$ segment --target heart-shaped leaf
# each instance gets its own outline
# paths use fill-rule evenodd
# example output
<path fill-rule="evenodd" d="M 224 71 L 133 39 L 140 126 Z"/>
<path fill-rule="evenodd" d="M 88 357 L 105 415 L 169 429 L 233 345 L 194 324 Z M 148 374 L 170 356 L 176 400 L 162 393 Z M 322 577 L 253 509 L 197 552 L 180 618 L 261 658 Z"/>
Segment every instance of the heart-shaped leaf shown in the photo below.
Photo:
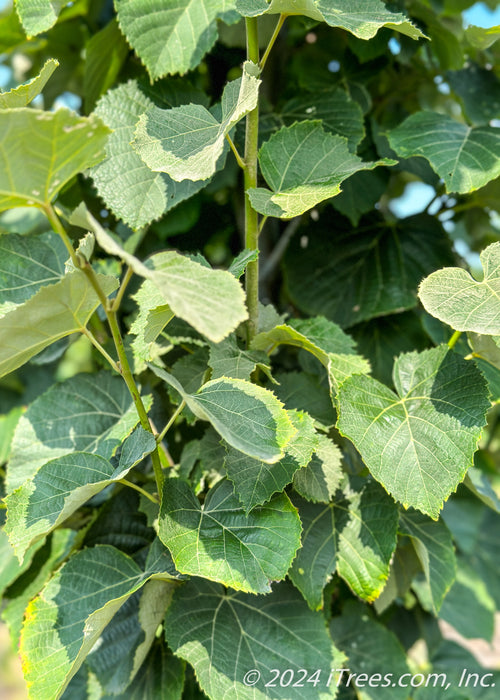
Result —
<path fill-rule="evenodd" d="M 480 257 L 484 272 L 483 281 L 477 281 L 465 270 L 457 267 L 438 270 L 427 277 L 421 284 L 419 290 L 419 297 L 427 311 L 456 330 L 474 332 L 487 335 L 500 335 L 500 243 L 493 243 L 481 252 Z"/>

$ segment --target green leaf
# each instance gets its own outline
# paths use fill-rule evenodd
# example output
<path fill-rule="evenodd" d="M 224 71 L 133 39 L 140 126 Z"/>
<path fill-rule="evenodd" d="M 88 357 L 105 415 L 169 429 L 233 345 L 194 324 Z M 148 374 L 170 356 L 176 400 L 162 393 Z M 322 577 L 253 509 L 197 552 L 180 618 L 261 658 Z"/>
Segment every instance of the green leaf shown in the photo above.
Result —
<path fill-rule="evenodd" d="M 86 46 L 86 52 L 84 74 L 84 95 L 85 109 L 87 113 L 92 111 L 96 102 L 114 83 L 129 52 L 129 47 L 119 29 L 116 19 L 112 19 L 105 27 L 91 36 Z M 110 124 L 106 124 L 112 128 Z"/>
<path fill-rule="evenodd" d="M 50 203 L 67 183 L 78 173 L 99 162 L 104 156 L 104 146 L 110 132 L 96 116 L 80 117 L 66 109 L 60 109 L 54 112 L 46 112 L 29 108 L 0 110 L 0 211 L 19 206 L 36 205 L 42 207 Z M 26 134 L 33 134 L 33 138 L 27 138 Z M 31 166 L 26 168 L 26 162 Z"/>
<path fill-rule="evenodd" d="M 365 0 L 354 3 L 350 0 L 271 0 L 270 4 L 262 0 L 236 0 L 236 8 L 243 16 L 256 16 L 266 13 L 292 15 L 303 15 L 317 21 L 324 21 L 330 26 L 343 28 L 362 39 L 371 39 L 381 27 L 387 27 L 400 32 L 414 39 L 424 36 L 421 31 L 410 22 L 403 14 L 390 12 L 380 0 Z"/>
<path fill-rule="evenodd" d="M 337 396 L 339 408 L 338 428 L 342 434 L 352 440 L 372 474 L 390 494 L 407 508 L 411 506 L 437 519 L 444 502 L 456 488 L 473 462 L 473 458 L 489 406 L 485 381 L 475 366 L 443 345 L 420 353 L 406 353 L 397 358 L 394 368 L 394 382 L 397 394 L 370 377 L 360 375 L 349 378 L 341 386 Z"/>
<path fill-rule="evenodd" d="M 310 462 L 306 467 L 299 470 L 294 474 L 293 483 L 294 489 L 304 498 L 310 501 L 325 503 L 329 503 L 339 486 L 343 476 L 341 465 L 341 453 L 337 445 L 324 435 L 317 435 L 318 444 Z"/>
<path fill-rule="evenodd" d="M 207 267 L 173 251 L 158 253 L 149 258 L 147 266 L 134 256 L 126 251 L 105 231 L 84 206 L 80 206 L 72 215 L 71 224 L 90 228 L 95 234 L 100 246 L 111 255 L 119 257 L 131 267 L 135 273 L 152 281 L 163 296 L 163 301 L 167 303 L 175 315 L 191 324 L 194 328 L 214 342 L 219 342 L 247 318 L 244 293 L 238 281 L 228 272 Z"/>
<path fill-rule="evenodd" d="M 492 642 L 494 634 L 496 604 L 489 593 L 480 573 L 463 561 L 459 561 L 456 580 L 444 600 L 440 610 L 439 617 L 449 623 L 463 636 L 470 639 L 480 638 Z"/>
<path fill-rule="evenodd" d="M 206 182 L 175 182 L 166 174 L 152 172 L 131 146 L 136 126 L 141 115 L 153 108 L 154 104 L 139 87 L 137 81 L 129 81 L 108 92 L 99 102 L 95 112 L 113 132 L 106 143 L 106 158 L 91 170 L 91 174 L 100 196 L 116 216 L 135 229 L 145 226 L 155 220 L 203 187 Z"/>
<path fill-rule="evenodd" d="M 61 338 L 81 330 L 85 327 L 92 314 L 100 304 L 99 298 L 84 273 L 80 271 L 75 271 L 54 284 L 42 288 L 23 304 L 16 307 L 0 319 L 0 376 L 4 376 L 18 368 L 42 350 Z M 106 296 L 117 288 L 118 282 L 114 277 L 98 274 L 97 279 Z"/>
<path fill-rule="evenodd" d="M 500 37 L 500 26 L 496 26 L 485 28 L 471 25 L 465 29 L 465 36 L 470 45 L 473 47 L 484 51 L 494 44 Z"/>
<path fill-rule="evenodd" d="M 449 238 L 442 226 L 435 218 L 425 214 L 409 217 L 392 226 L 376 217 L 359 231 L 349 227 L 342 230 L 338 223 L 338 214 L 326 219 L 326 224 L 307 225 L 307 250 L 302 249 L 299 240 L 292 241 L 285 256 L 285 273 L 287 288 L 294 304 L 306 314 L 321 314 L 345 328 L 365 320 L 414 308 L 417 303 L 417 287 L 422 278 L 444 265 L 454 264 Z"/>
<path fill-rule="evenodd" d="M 409 672 L 405 653 L 399 641 L 392 632 L 373 620 L 361 609 L 349 609 L 342 616 L 333 618 L 330 624 L 330 633 L 335 643 L 347 656 L 346 668 L 343 674 L 343 680 L 347 681 L 349 673 L 360 677 L 352 679 L 350 684 L 364 700 L 407 700 L 409 696 L 408 688 L 403 687 L 397 683 L 398 679 Z M 367 681 L 378 674 L 380 680 L 374 684 Z M 386 673 L 389 679 L 387 684 Z"/>
<path fill-rule="evenodd" d="M 299 514 L 303 526 L 302 544 L 288 574 L 290 579 L 303 596 L 312 610 L 319 610 L 323 608 L 323 589 L 335 571 L 337 555 L 337 545 L 335 523 L 335 512 L 333 504 L 316 504 L 310 503 L 295 496 L 293 499 L 298 508 Z"/>
<path fill-rule="evenodd" d="M 220 120 L 202 105 L 190 104 L 168 110 L 153 107 L 140 118 L 132 146 L 152 171 L 167 173 L 174 180 L 205 180 L 213 175 L 217 168 L 217 164 L 224 151 L 226 137 L 230 131 L 245 115 L 256 107 L 260 82 L 258 66 L 247 60 L 244 64 L 242 78 L 229 82 L 226 86 L 222 95 Z"/>
<path fill-rule="evenodd" d="M 158 562 L 154 561 L 144 571 L 129 557 L 113 547 L 106 544 L 80 551 L 71 557 L 49 582 L 40 595 L 30 603 L 21 635 L 20 651 L 27 684 L 33 697 L 42 697 L 47 700 L 54 700 L 59 697 L 99 638 L 103 630 L 124 602 L 153 576 L 169 580 L 170 574 L 158 572 Z"/>
<path fill-rule="evenodd" d="M 360 105 L 349 97 L 345 91 L 337 86 L 311 94 L 306 94 L 295 97 L 287 102 L 280 111 L 280 116 L 286 126 L 291 126 L 294 122 L 314 119 L 321 120 L 325 130 L 346 138 L 350 150 L 354 153 L 365 134 L 363 115 Z"/>
<path fill-rule="evenodd" d="M 47 582 L 54 570 L 58 568 L 69 554 L 74 543 L 75 535 L 73 530 L 61 528 L 52 534 L 38 551 L 27 571 L 19 576 L 14 585 L 14 589 L 2 612 L 2 620 L 8 625 L 13 647 L 17 650 L 26 607 L 33 598 L 37 595 Z M 2 559 L 2 565 L 7 564 L 7 560 Z M 40 542 L 35 548 L 39 547 L 42 543 Z"/>
<path fill-rule="evenodd" d="M 123 694 L 109 696 L 105 696 L 105 700 L 159 700 L 181 700 L 185 677 L 185 663 L 171 653 L 164 643 L 156 642 L 153 646 L 134 679 L 132 683 Z"/>
<path fill-rule="evenodd" d="M 212 369 L 212 379 L 216 379 L 222 377 L 229 377 L 237 379 L 248 379 L 257 366 L 269 372 L 268 359 L 265 353 L 257 351 L 251 351 L 243 350 L 239 347 L 235 336 L 232 335 L 217 344 L 211 343 L 210 347 L 209 364 Z"/>
<path fill-rule="evenodd" d="M 132 680 L 134 680 L 155 639 L 155 634 L 162 621 L 173 592 L 171 586 L 166 586 L 164 581 L 151 580 L 146 583 L 143 588 L 125 601 L 103 632 L 97 644 L 87 657 L 86 663 L 95 675 L 106 695 L 116 696 L 127 691 Z"/>
<path fill-rule="evenodd" d="M 30 103 L 35 97 L 41 93 L 45 85 L 59 64 L 58 60 L 52 59 L 48 59 L 37 76 L 26 83 L 5 93 L 0 92 L 0 109 L 6 109 L 24 107 Z"/>
<path fill-rule="evenodd" d="M 464 481 L 465 486 L 478 498 L 490 508 L 500 514 L 500 500 L 497 494 L 494 490 L 487 476 L 479 468 L 471 467 L 468 471 Z"/>
<path fill-rule="evenodd" d="M 390 165 L 396 163 L 387 159 L 375 162 L 366 163 L 349 151 L 346 139 L 325 131 L 320 121 L 303 121 L 283 128 L 273 135 L 259 150 L 259 162 L 262 173 L 270 189 L 260 188 L 250 188 L 247 192 L 254 209 L 264 215 L 288 219 L 300 215 L 320 202 L 336 195 L 340 192 L 342 182 L 356 172 L 363 170 L 371 170 L 379 165 Z"/>
<path fill-rule="evenodd" d="M 304 530 L 302 545 L 289 573 L 291 579 L 302 593 L 312 609 L 320 609 L 323 604 L 323 588 L 335 570 L 345 580 L 356 595 L 368 602 L 373 602 L 380 594 L 388 578 L 391 559 L 396 548 L 398 517 L 398 511 L 393 501 L 376 482 L 352 479 L 345 483 L 334 502 L 327 504 L 314 504 L 297 499 Z"/>
<path fill-rule="evenodd" d="M 430 596 L 434 614 L 438 614 L 444 599 L 454 582 L 456 575 L 456 561 L 451 534 L 446 526 L 442 521 L 434 522 L 425 516 L 415 511 L 400 514 L 400 533 L 411 538 L 414 547 L 423 569 L 430 591 Z"/>
<path fill-rule="evenodd" d="M 380 168 L 373 171 L 363 171 L 356 173 L 344 182 L 341 193 L 331 202 L 334 208 L 349 219 L 353 227 L 357 227 L 363 215 L 369 212 L 373 209 L 384 193 L 388 184 L 390 171 Z"/>
<path fill-rule="evenodd" d="M 238 279 L 243 275 L 245 271 L 248 264 L 258 260 L 259 252 L 258 250 L 253 250 L 245 248 L 234 258 L 228 269 L 229 272 Z"/>
<path fill-rule="evenodd" d="M 52 531 L 89 499 L 110 484 L 123 479 L 130 470 L 155 449 L 156 443 L 153 435 L 139 426 L 124 442 L 118 463 L 114 464 L 98 455 L 84 452 L 75 452 L 48 462 L 41 466 L 35 476 L 6 497 L 7 511 L 7 521 L 5 527 L 11 544 L 21 562 L 29 546 Z"/>
<path fill-rule="evenodd" d="M 270 391 L 246 381 L 226 378 L 216 379 L 206 383 L 196 394 L 187 394 L 176 379 L 160 368 L 150 365 L 155 374 L 177 390 L 193 413 L 200 419 L 210 422 L 217 431 L 231 446 L 247 455 L 271 464 L 282 458 L 286 447 L 296 431 L 281 403 Z"/>
<path fill-rule="evenodd" d="M 59 282 L 64 276 L 68 252 L 60 236 L 51 232 L 40 235 L 30 235 L 24 236 L 13 234 L 0 236 L 0 305 L 5 302 L 20 304 L 28 299 L 42 287 Z"/>
<path fill-rule="evenodd" d="M 276 380 L 280 383 L 274 387 L 274 392 L 285 405 L 286 409 L 293 409 L 304 410 L 313 418 L 320 428 L 329 428 L 334 425 L 336 418 L 327 382 L 322 382 L 318 376 L 303 372 L 289 372 L 276 374 Z"/>
<path fill-rule="evenodd" d="M 132 342 L 131 346 L 133 350 L 135 359 L 139 361 L 141 368 L 145 368 L 145 363 L 156 358 L 156 354 L 159 350 L 155 343 L 158 336 L 174 316 L 169 306 L 164 303 L 164 297 L 155 284 L 150 280 L 145 280 L 141 285 L 138 291 L 132 297 L 136 302 L 139 308 L 139 313 L 130 328 L 130 333 L 137 336 Z"/>
<path fill-rule="evenodd" d="M 343 487 L 344 500 L 333 503 L 336 509 L 337 551 L 337 573 L 347 582 L 354 593 L 364 600 L 372 602 L 379 596 L 386 583 L 389 574 L 390 562 L 396 548 L 398 521 L 398 510 L 392 499 L 376 482 L 352 478 Z"/>
<path fill-rule="evenodd" d="M 317 438 L 312 419 L 306 413 L 296 412 L 290 412 L 291 423 L 296 427 L 297 431 L 288 444 L 283 458 L 274 464 L 269 464 L 260 460 L 254 459 L 232 448 L 228 449 L 224 464 L 228 478 L 234 483 L 234 490 L 247 513 L 255 507 L 268 501 L 274 493 L 282 491 L 286 485 L 290 483 L 295 473 L 309 463 L 317 442 Z"/>
<path fill-rule="evenodd" d="M 488 126 L 476 127 L 469 127 L 443 114 L 424 111 L 412 115 L 388 134 L 390 144 L 397 154 L 405 158 L 419 156 L 426 158 L 435 172 L 444 180 L 447 192 L 466 194 L 475 191 L 500 175 L 500 129 Z"/>
<path fill-rule="evenodd" d="M 12 442 L 15 430 L 23 411 L 22 407 L 15 407 L 6 414 L 0 416 L 0 465 L 5 464 L 8 460 L 10 455 Z"/>
<path fill-rule="evenodd" d="M 280 325 L 267 332 L 260 333 L 253 339 L 251 347 L 269 353 L 281 344 L 286 344 L 306 350 L 316 357 L 327 370 L 332 394 L 336 392 L 339 384 L 352 374 L 357 373 L 367 373 L 371 370 L 369 364 L 364 358 L 354 353 L 355 343 L 340 327 L 323 317 L 318 317 L 305 320 L 298 319 L 292 320 L 287 324 Z"/>
<path fill-rule="evenodd" d="M 27 553 L 22 563 L 20 564 L 9 542 L 4 527 L 0 527 L 0 560 L 2 563 L 0 570 L 0 599 L 6 588 L 19 577 L 30 568 L 34 555 L 42 547 L 43 542 L 36 543 Z"/>
<path fill-rule="evenodd" d="M 139 420 L 129 392 L 122 379 L 107 372 L 102 372 L 95 374 L 81 374 L 73 377 L 60 384 L 55 384 L 33 402 L 18 423 L 12 445 L 12 450 L 7 472 L 6 491 L 11 492 L 37 473 L 39 468 L 47 462 L 77 452 L 88 452 L 97 454 L 107 460 L 114 455 L 118 447 L 132 430 Z M 147 409 L 151 406 L 151 399 L 146 396 L 144 402 Z"/>
<path fill-rule="evenodd" d="M 60 12 L 66 3 L 66 0 L 16 0 L 15 5 L 20 19 L 24 29 L 28 37 L 32 37 L 48 30 L 56 23 Z"/>
<path fill-rule="evenodd" d="M 301 527 L 297 512 L 285 494 L 276 495 L 267 505 L 256 507 L 250 514 L 246 514 L 228 481 L 221 481 L 210 490 L 202 507 L 189 485 L 179 479 L 166 479 L 160 511 L 159 530 L 160 538 L 170 550 L 177 570 L 185 574 L 204 577 L 245 592 L 266 593 L 271 591 L 270 582 L 284 578 L 300 544 Z"/>
<path fill-rule="evenodd" d="M 480 257 L 484 273 L 483 280 L 476 281 L 467 271 L 460 268 L 447 268 L 434 272 L 421 283 L 419 290 L 419 297 L 427 311 L 456 330 L 473 332 L 490 335 L 500 335 L 500 243 L 493 243 L 481 252 Z"/>
<path fill-rule="evenodd" d="M 212 47 L 217 38 L 216 20 L 225 12 L 234 8 L 234 0 L 190 0 L 180 3 L 175 0 L 153 0 L 152 4 L 142 0 L 114 0 L 120 26 L 127 39 L 147 68 L 152 80 L 174 73 L 184 73 L 195 68 Z"/>
<path fill-rule="evenodd" d="M 326 700 L 332 698 L 332 689 L 325 687 L 332 668 L 337 668 L 343 659 L 328 637 L 322 616 L 309 610 L 299 594 L 288 584 L 277 585 L 271 595 L 257 596 L 227 591 L 220 585 L 201 580 L 192 580 L 175 592 L 172 605 L 168 609 L 165 621 L 166 638 L 174 653 L 193 665 L 199 684 L 212 700 L 222 700 L 230 697 L 239 700 L 264 700 L 270 696 L 266 683 L 272 680 L 270 668 L 284 669 L 283 663 L 299 681 L 299 669 L 306 669 L 309 675 L 320 669 L 321 685 L 315 688 L 312 682 L 296 688 L 292 684 L 284 688 L 277 685 L 272 690 L 272 697 L 284 700 Z M 253 669 L 258 672 L 253 678 L 260 678 L 254 686 L 244 686 L 245 673 Z"/>
<path fill-rule="evenodd" d="M 460 70 L 447 72 L 446 77 L 452 89 L 462 100 L 467 117 L 476 125 L 487 125 L 491 120 L 500 118 L 500 81 L 493 71 L 483 68 L 472 62 L 468 62 L 467 66 Z"/>

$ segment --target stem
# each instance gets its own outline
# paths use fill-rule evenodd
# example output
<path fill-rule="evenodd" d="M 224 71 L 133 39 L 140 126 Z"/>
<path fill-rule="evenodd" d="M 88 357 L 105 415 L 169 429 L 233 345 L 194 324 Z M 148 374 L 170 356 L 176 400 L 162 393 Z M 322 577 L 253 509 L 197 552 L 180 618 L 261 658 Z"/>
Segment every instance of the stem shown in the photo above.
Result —
<path fill-rule="evenodd" d="M 143 430 L 153 433 L 146 410 L 135 382 L 125 351 L 122 338 L 117 319 L 116 311 L 111 308 L 109 301 L 101 287 L 92 266 L 87 262 L 84 266 L 79 261 L 63 226 L 52 206 L 50 204 L 44 209 L 55 231 L 61 235 L 70 254 L 75 267 L 81 269 L 88 279 L 96 293 L 104 309 L 119 359 L 119 364 L 114 363 L 118 371 L 122 375 L 134 402 Z M 164 479 L 157 447 L 151 454 L 154 472 L 159 496 L 161 496 Z"/>
<path fill-rule="evenodd" d="M 457 342 L 461 335 L 461 331 L 455 331 L 448 342 L 448 347 L 451 349 L 455 346 Z"/>
<path fill-rule="evenodd" d="M 81 331 L 91 342 L 94 346 L 105 358 L 113 369 L 118 373 L 120 373 L 120 369 L 115 361 L 107 352 L 91 332 L 88 328 L 82 327 Z"/>
<path fill-rule="evenodd" d="M 258 106 L 246 116 L 245 157 L 244 183 L 245 193 L 248 189 L 257 187 L 257 168 L 259 111 Z M 246 297 L 249 319 L 247 323 L 247 342 L 248 346 L 256 334 L 258 326 L 259 276 L 258 260 L 248 263 L 245 277 Z M 252 250 L 258 250 L 258 237 L 259 233 L 258 214 L 252 207 L 248 195 L 245 195 L 245 248 Z M 246 18 L 247 50 L 247 58 L 255 64 L 259 63 L 258 29 L 257 18 Z"/>
<path fill-rule="evenodd" d="M 183 399 L 173 414 L 165 427 L 162 431 L 156 438 L 157 444 L 162 442 L 166 434 L 184 408 L 186 404 Z"/>
<path fill-rule="evenodd" d="M 118 311 L 126 289 L 131 278 L 133 274 L 133 270 L 129 267 L 128 267 L 120 286 L 119 290 L 114 300 L 111 305 L 111 310 L 114 312 Z"/>
<path fill-rule="evenodd" d="M 226 138 L 232 150 L 238 164 L 241 169 L 245 170 L 246 166 L 245 162 L 244 161 L 241 157 L 234 143 L 229 135 L 227 133 Z"/>
<path fill-rule="evenodd" d="M 262 58 L 260 62 L 260 67 L 262 71 L 267 61 L 269 55 L 274 44 L 285 21 L 287 16 L 286 14 L 281 14 L 279 18 L 276 26 L 272 36 Z"/>
<path fill-rule="evenodd" d="M 60 235 L 68 251 L 74 267 L 78 269 L 80 266 L 76 253 L 66 231 L 63 226 L 53 207 L 49 202 L 44 206 L 43 211 L 47 217 L 54 231 Z"/>
<path fill-rule="evenodd" d="M 159 501 L 151 494 L 141 487 L 136 484 L 125 479 L 119 479 L 118 482 L 133 489 L 137 491 L 154 503 L 158 505 Z"/>
<path fill-rule="evenodd" d="M 137 387 L 130 367 L 119 328 L 116 313 L 107 309 L 106 314 L 119 359 L 119 365 L 120 371 L 128 388 L 134 402 L 142 426 L 145 431 L 153 432 L 149 421 L 148 416 Z M 151 453 L 153 467 L 159 495 L 161 496 L 164 480 L 161 464 L 157 448 Z"/>

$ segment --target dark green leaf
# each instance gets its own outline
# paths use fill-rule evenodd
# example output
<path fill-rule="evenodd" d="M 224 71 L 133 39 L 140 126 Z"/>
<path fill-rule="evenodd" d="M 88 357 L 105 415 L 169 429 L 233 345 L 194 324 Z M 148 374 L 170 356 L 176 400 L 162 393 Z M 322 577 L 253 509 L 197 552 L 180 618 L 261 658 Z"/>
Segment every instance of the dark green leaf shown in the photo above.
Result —
<path fill-rule="evenodd" d="M 293 587 L 283 584 L 276 586 L 270 595 L 256 596 L 226 591 L 221 585 L 194 579 L 177 591 L 167 613 L 165 623 L 167 641 L 175 653 L 193 666 L 202 689 L 214 700 L 232 697 L 241 700 L 253 700 L 268 697 L 290 700 L 326 700 L 332 698 L 332 689 L 327 687 L 330 670 L 337 667 L 342 658 L 327 635 L 322 616 L 311 611 Z M 265 683 L 272 681 L 271 668 L 282 669 L 286 659 L 286 669 L 291 669 L 296 681 L 300 680 L 299 669 L 307 669 L 307 678 L 319 669 L 322 685 L 316 688 L 313 683 L 281 688 L 278 683 L 271 689 L 265 687 Z M 259 681 L 252 686 L 244 686 L 245 673 L 253 669 L 259 673 L 247 678 Z"/>

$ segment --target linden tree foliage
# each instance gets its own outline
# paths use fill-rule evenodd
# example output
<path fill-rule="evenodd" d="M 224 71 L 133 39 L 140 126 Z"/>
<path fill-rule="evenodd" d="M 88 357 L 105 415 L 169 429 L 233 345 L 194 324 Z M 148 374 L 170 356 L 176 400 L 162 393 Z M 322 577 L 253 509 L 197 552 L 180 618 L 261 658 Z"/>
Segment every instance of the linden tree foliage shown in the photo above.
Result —
<path fill-rule="evenodd" d="M 442 690 L 431 682 L 446 672 L 449 696 L 467 700 L 456 667 L 478 670 L 468 651 L 442 638 L 441 619 L 467 637 L 491 640 L 499 600 L 500 464 L 498 459 L 500 383 L 500 47 L 498 27 L 466 26 L 473 0 L 169 0 L 16 0 L 0 9 L 0 613 L 20 658 L 29 700 L 324 700 L 441 698 Z M 385 681 L 412 672 L 424 680 L 418 688 Z M 469 695 L 493 699 L 493 687 Z"/>

